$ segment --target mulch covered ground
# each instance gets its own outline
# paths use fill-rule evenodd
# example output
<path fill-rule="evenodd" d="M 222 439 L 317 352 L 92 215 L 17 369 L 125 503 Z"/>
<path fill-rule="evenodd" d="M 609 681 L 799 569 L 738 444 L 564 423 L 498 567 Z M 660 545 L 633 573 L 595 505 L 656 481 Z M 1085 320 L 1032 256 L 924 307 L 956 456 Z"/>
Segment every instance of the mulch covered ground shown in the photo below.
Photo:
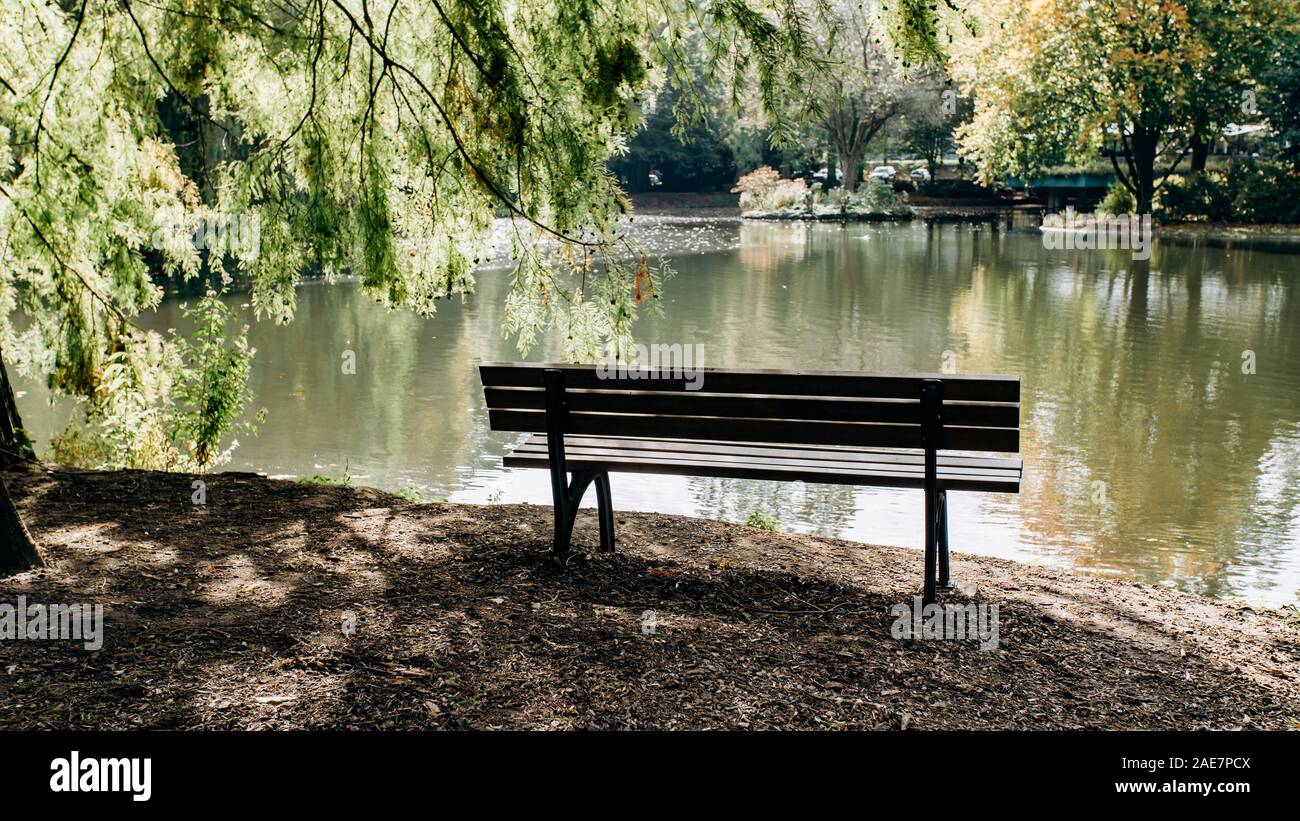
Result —
<path fill-rule="evenodd" d="M 0 641 L 0 728 L 657 728 L 1294 728 L 1300 720 L 1300 624 L 1291 610 L 1260 611 L 1133 583 L 1100 580 L 958 553 L 953 573 L 965 588 L 946 599 L 999 604 L 1000 648 L 986 651 L 975 642 L 893 639 L 891 606 L 912 600 L 920 574 L 920 553 L 829 539 L 771 534 L 742 526 L 665 515 L 619 514 L 619 553 L 578 555 L 566 569 L 549 562 L 550 508 L 530 506 L 415 505 L 370 489 L 308 486 L 234 473 L 208 476 L 206 507 L 192 505 L 191 477 L 171 474 L 70 472 L 37 468 L 4 474 L 47 558 L 47 568 L 0 581 L 0 602 L 104 603 L 106 624 L 103 650 L 87 652 L 78 642 Z M 594 515 L 580 514 L 576 543 L 596 544 Z"/>

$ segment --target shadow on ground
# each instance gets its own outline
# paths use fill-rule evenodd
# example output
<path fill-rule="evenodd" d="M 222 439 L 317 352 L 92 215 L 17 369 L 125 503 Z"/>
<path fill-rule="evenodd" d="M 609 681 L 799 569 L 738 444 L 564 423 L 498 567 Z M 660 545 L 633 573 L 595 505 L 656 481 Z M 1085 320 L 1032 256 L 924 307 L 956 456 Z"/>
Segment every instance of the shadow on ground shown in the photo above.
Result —
<path fill-rule="evenodd" d="M 918 552 L 759 532 L 742 526 L 652 514 L 619 514 L 619 553 L 577 555 L 565 569 L 548 560 L 550 509 L 532 506 L 415 505 L 367 488 L 306 486 L 235 473 L 205 476 L 206 505 L 193 505 L 193 476 L 139 472 L 103 473 L 34 469 L 5 476 L 47 558 L 47 569 L 0 581 L 0 602 L 104 603 L 104 649 L 93 653 L 70 641 L 0 641 L 0 727 L 9 728 L 1005 728 L 1290 728 L 1300 716 L 1300 630 L 1280 612 L 1254 613 L 1175 592 L 961 555 L 954 564 L 957 576 L 975 587 L 974 600 L 999 606 L 999 648 L 981 651 L 977 640 L 913 641 L 892 638 L 893 605 L 911 602 L 921 572 Z M 579 518 L 578 544 L 597 542 L 591 515 Z"/>

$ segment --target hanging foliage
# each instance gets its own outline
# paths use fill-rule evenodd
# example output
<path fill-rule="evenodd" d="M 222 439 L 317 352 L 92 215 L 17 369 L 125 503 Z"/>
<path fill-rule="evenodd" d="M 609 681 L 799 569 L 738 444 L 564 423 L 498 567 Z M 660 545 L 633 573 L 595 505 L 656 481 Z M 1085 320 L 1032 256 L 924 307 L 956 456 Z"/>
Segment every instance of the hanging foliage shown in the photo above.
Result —
<path fill-rule="evenodd" d="M 54 391 L 84 400 L 91 421 L 121 436 L 176 443 L 177 415 L 158 408 L 193 399 L 194 371 L 177 352 L 178 341 L 138 328 L 134 318 L 160 304 L 163 281 L 205 277 L 214 288 L 236 280 L 248 288 L 256 317 L 286 323 L 295 313 L 295 287 L 304 275 L 356 275 L 367 292 L 388 306 L 432 314 L 441 300 L 472 293 L 475 263 L 486 258 L 493 220 L 508 217 L 515 267 L 502 325 L 524 351 L 550 329 L 562 333 L 573 358 L 592 356 L 601 341 L 628 340 L 637 305 L 653 292 L 649 268 L 618 230 L 630 203 L 605 167 L 642 124 L 642 103 L 662 84 L 691 30 L 705 32 L 708 77 L 725 78 L 734 90 L 755 87 L 780 136 L 809 71 L 824 70 L 807 31 L 827 14 L 822 0 L 482 0 L 243 0 L 215 3 L 202 0 L 11 0 L 0 14 L 0 343 L 22 371 L 46 378 Z M 227 403 L 199 403 L 215 415 L 188 424 L 187 452 L 204 464 L 237 417 Z M 111 461 L 148 463 L 137 441 L 114 442 Z M 228 398 L 242 404 L 248 397 L 227 384 Z M 15 309 L 29 320 L 20 327 L 11 322 Z"/>

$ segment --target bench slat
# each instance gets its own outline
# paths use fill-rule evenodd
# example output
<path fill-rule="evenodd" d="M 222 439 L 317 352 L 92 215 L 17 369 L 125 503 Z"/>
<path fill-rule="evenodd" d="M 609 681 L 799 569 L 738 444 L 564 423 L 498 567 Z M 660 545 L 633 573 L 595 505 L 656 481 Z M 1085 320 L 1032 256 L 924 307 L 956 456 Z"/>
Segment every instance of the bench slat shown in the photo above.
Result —
<path fill-rule="evenodd" d="M 822 459 L 802 459 L 792 456 L 775 458 L 771 455 L 758 457 L 736 454 L 694 454 L 678 452 L 658 452 L 649 457 L 646 451 L 627 449 L 592 448 L 576 446 L 566 450 L 566 458 L 625 460 L 648 459 L 667 462 L 702 462 L 722 464 L 762 465 L 769 464 L 783 468 L 794 467 L 810 467 L 840 470 L 851 473 L 863 470 L 875 471 L 880 470 L 923 475 L 925 465 L 896 462 L 837 461 Z M 944 465 L 942 471 L 951 476 L 1003 478 L 1018 477 L 1020 471 L 1007 467 L 998 468 L 961 465 Z M 546 449 L 532 445 L 525 445 L 516 449 L 512 455 L 542 458 L 547 455 Z"/>
<path fill-rule="evenodd" d="M 864 449 L 848 449 L 840 447 L 807 445 L 790 446 L 765 443 L 738 444 L 713 440 L 693 440 L 565 435 L 566 448 L 590 448 L 647 452 L 652 456 L 658 454 L 718 454 L 763 457 L 783 457 L 840 462 L 886 463 L 924 465 L 924 453 L 918 450 Z M 1002 470 L 1022 470 L 1022 460 L 1014 457 L 987 457 L 956 453 L 941 453 L 937 455 L 937 464 L 958 467 L 993 468 Z M 534 450 L 547 448 L 547 436 L 539 432 L 530 436 L 519 446 Z"/>
<path fill-rule="evenodd" d="M 919 374 L 892 376 L 837 372 L 767 370 L 763 369 L 740 370 L 699 368 L 702 375 L 701 389 L 713 393 L 754 393 L 776 395 L 866 398 L 917 399 L 922 379 L 937 378 L 944 382 L 944 401 L 1019 402 L 1020 384 L 1018 376 L 981 375 Z M 695 380 L 684 378 L 601 378 L 596 365 L 486 362 L 479 366 L 484 387 L 544 387 L 544 370 L 556 368 L 564 372 L 566 389 L 592 389 L 687 392 Z"/>
<path fill-rule="evenodd" d="M 921 448 L 923 444 L 921 425 L 830 422 L 803 420 L 703 417 L 696 416 L 570 412 L 565 420 L 566 432 L 577 434 L 692 439 L 711 439 L 724 441 L 880 447 Z M 1004 452 L 1017 452 L 1019 448 L 1019 429 L 1000 428 L 944 426 L 939 447 L 946 449 Z M 536 433 L 546 431 L 546 413 L 538 410 L 488 409 L 492 430 Z"/>
<path fill-rule="evenodd" d="M 917 488 L 924 487 L 924 471 L 900 469 L 893 465 L 865 466 L 846 469 L 796 464 L 783 464 L 778 460 L 724 462 L 698 459 L 669 459 L 647 458 L 641 453 L 630 457 L 575 454 L 565 454 L 569 469 L 595 471 L 661 474 L 857 485 Z M 971 475 L 955 473 L 945 467 L 939 471 L 939 488 L 949 490 L 976 490 L 1013 493 L 1019 491 L 1019 474 L 1009 471 L 1002 475 Z M 503 464 L 508 467 L 541 468 L 548 466 L 546 453 L 512 453 L 504 458 Z"/>
<path fill-rule="evenodd" d="M 921 424 L 921 411 L 919 399 L 868 399 L 844 397 L 802 397 L 765 394 L 724 394 L 709 392 L 646 392 L 619 390 L 566 389 L 565 400 L 570 411 L 703 416 L 857 422 Z M 1019 406 L 1014 403 L 954 402 L 943 404 L 943 423 L 950 425 L 1015 428 L 1019 427 Z M 544 410 L 546 398 L 544 388 L 488 387 L 484 392 L 488 408 L 527 410 Z"/>

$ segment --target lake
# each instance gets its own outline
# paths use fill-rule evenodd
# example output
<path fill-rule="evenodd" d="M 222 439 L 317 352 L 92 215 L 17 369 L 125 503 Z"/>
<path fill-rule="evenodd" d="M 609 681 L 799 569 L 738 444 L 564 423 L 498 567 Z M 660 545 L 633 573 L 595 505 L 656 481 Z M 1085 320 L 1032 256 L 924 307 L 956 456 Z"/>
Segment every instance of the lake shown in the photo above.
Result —
<path fill-rule="evenodd" d="M 950 497 L 952 549 L 1068 567 L 1087 573 L 1132 578 L 1213 596 L 1276 604 L 1296 601 L 1300 580 L 1300 256 L 1263 243 L 1157 239 L 1150 262 L 1135 262 L 1127 251 L 1048 251 L 1034 226 L 825 224 L 649 219 L 638 229 L 652 248 L 670 255 L 678 274 L 661 288 L 664 315 L 637 321 L 638 342 L 703 344 L 706 366 L 903 372 L 1018 373 L 1022 380 L 1022 443 L 1025 477 L 1020 495 L 955 493 Z M 257 438 L 245 438 L 227 468 L 286 476 L 349 473 L 354 483 L 392 489 L 413 485 L 427 497 L 458 501 L 551 503 L 546 472 L 502 469 L 501 458 L 518 436 L 490 432 L 476 367 L 478 361 L 520 359 L 499 330 L 509 271 L 497 267 L 478 272 L 478 291 L 464 304 L 444 303 L 432 319 L 384 310 L 350 282 L 301 286 L 296 320 L 286 327 L 253 321 L 255 406 L 270 410 Z M 754 510 L 770 514 L 784 530 L 919 548 L 922 534 L 922 493 L 916 491 L 620 474 L 612 477 L 615 507 L 742 521 Z M 18 379 L 25 421 L 42 447 L 70 413 L 46 406 L 41 389 Z M 141 324 L 162 329 L 179 323 L 176 299 Z M 541 361 L 559 355 L 553 340 L 527 357 Z M 356 352 L 356 374 L 342 373 L 344 351 Z M 230 299 L 247 316 L 246 296 Z"/>

